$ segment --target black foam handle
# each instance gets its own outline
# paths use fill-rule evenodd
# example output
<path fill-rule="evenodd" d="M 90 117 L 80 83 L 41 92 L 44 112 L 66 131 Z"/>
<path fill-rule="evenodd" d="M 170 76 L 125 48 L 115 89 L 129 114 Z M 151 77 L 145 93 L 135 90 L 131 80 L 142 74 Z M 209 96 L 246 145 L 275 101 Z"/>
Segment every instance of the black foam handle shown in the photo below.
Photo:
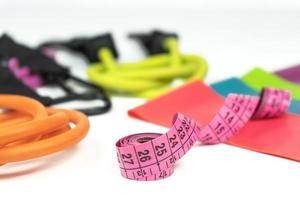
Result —
<path fill-rule="evenodd" d="M 40 45 L 40 47 L 65 47 L 69 49 L 70 50 L 81 53 L 85 56 L 90 63 L 102 61 L 99 59 L 98 54 L 99 49 L 103 48 L 107 48 L 111 50 L 114 57 L 117 59 L 119 56 L 114 40 L 111 34 L 109 33 L 105 33 L 107 34 L 103 34 L 91 37 L 80 37 L 74 38 L 66 41 L 60 40 L 62 41 L 48 41 Z"/>
<path fill-rule="evenodd" d="M 11 37 L 4 33 L 0 39 L 0 58 L 9 58 L 16 57 L 19 61 L 22 66 L 26 65 L 26 66 L 30 67 L 33 72 L 43 77 L 45 83 L 50 82 L 55 82 L 57 78 L 68 78 L 69 71 L 66 67 L 62 66 L 57 63 L 52 59 L 43 54 L 40 50 L 27 47 L 27 46 L 20 44 L 14 41 Z"/>
<path fill-rule="evenodd" d="M 175 33 L 165 32 L 158 30 L 154 30 L 154 31 L 147 33 L 135 33 L 129 34 L 129 38 L 131 38 L 137 40 L 142 46 L 147 54 L 152 55 L 163 53 L 168 53 L 167 49 L 164 48 L 164 44 L 163 44 L 166 38 L 171 38 L 169 37 L 177 38 L 178 40 L 178 35 Z"/>
<path fill-rule="evenodd" d="M 12 74 L 9 69 L 1 65 L 0 68 L 0 94 L 12 94 L 25 96 L 33 98 L 39 101 L 45 105 L 47 106 L 52 104 L 52 99 L 48 97 L 43 97 L 37 94 L 36 92 L 25 85 Z"/>

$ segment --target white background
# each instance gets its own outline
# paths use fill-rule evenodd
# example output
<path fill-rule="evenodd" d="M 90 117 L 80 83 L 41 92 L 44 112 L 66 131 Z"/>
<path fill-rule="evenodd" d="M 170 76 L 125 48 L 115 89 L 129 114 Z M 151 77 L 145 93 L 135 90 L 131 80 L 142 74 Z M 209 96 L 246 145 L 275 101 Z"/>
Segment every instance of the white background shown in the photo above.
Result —
<path fill-rule="evenodd" d="M 60 37 L 64 38 L 81 34 L 90 35 L 111 31 L 114 35 L 123 61 L 135 60 L 143 56 L 137 44 L 126 39 L 126 33 L 136 30 L 147 31 L 155 27 L 180 33 L 181 51 L 196 53 L 205 57 L 210 65 L 209 74 L 206 80 L 208 83 L 232 76 L 240 76 L 254 66 L 262 66 L 269 71 L 295 64 L 300 61 L 300 2 L 295 0 L 270 1 L 254 0 L 235 1 L 199 0 L 184 0 L 121 1 L 113 0 L 108 1 L 92 0 L 79 1 L 71 0 L 32 1 L 0 0 L 0 32 L 8 32 L 18 40 L 34 46 L 46 38 Z M 58 154 L 28 162 L 6 165 L 0 168 L 0 199 L 29 199 L 33 200 L 68 199 L 180 199 L 277 199 L 299 199 L 300 165 L 296 162 L 253 152 L 226 145 L 203 147 L 194 147 L 176 166 L 175 173 L 170 178 L 155 182 L 139 182 L 126 180 L 120 176 L 116 156 L 114 143 L 121 137 L 131 133 L 150 131 L 165 132 L 165 128 L 143 122 L 127 117 L 127 110 L 143 103 L 142 99 L 113 98 L 114 108 L 109 114 L 90 118 L 91 128 L 88 137 L 75 147 Z M 80 59 L 73 58 L 68 61 L 77 75 L 85 77 L 84 64 Z"/>

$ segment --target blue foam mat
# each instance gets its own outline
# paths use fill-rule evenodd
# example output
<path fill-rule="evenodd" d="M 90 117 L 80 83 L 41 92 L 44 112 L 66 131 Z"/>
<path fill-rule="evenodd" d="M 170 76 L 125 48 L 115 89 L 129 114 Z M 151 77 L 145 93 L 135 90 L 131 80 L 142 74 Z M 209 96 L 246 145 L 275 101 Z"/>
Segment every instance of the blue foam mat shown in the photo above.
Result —
<path fill-rule="evenodd" d="M 249 95 L 259 95 L 259 92 L 255 90 L 250 87 L 245 83 L 241 80 L 237 78 L 230 78 L 211 84 L 211 87 L 219 94 L 224 97 L 225 97 L 230 93 L 235 93 Z M 292 113 L 296 114 L 300 114 L 300 101 L 296 100 L 293 100 L 289 108 L 289 112 Z"/>

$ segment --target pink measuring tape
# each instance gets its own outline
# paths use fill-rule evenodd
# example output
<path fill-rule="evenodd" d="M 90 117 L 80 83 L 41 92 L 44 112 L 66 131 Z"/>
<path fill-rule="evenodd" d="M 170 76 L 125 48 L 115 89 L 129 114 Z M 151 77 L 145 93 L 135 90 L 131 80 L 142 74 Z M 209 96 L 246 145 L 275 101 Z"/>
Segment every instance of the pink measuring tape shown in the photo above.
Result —
<path fill-rule="evenodd" d="M 203 144 L 216 144 L 221 143 L 229 139 L 237 133 L 251 119 L 262 119 L 278 117 L 286 112 L 290 104 L 291 99 L 291 95 L 289 91 L 269 88 L 265 88 L 262 92 L 260 97 L 245 95 L 230 94 L 227 97 L 224 104 L 209 124 L 203 128 L 195 121 L 178 112 L 174 117 L 171 129 L 166 134 L 152 133 L 143 133 L 130 135 L 120 139 L 116 144 L 118 160 L 122 176 L 134 180 L 140 180 L 145 181 L 162 179 L 170 176 L 174 170 L 175 162 L 181 158 L 193 145 L 197 140 Z"/>

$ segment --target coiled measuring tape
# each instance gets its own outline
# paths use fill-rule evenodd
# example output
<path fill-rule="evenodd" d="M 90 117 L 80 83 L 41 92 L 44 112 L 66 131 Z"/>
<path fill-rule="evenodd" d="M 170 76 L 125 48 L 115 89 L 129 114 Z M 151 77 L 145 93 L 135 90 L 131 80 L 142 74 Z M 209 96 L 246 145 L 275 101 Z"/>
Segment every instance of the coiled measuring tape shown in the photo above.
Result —
<path fill-rule="evenodd" d="M 51 154 L 72 146 L 82 140 L 87 134 L 89 127 L 89 123 L 87 117 L 83 114 L 77 111 L 50 108 L 46 108 L 39 102 L 30 98 L 16 95 L 0 95 L 0 108 L 11 110 L 0 113 L 0 166 L 7 163 L 27 160 Z M 74 128 L 70 128 L 70 124 L 75 124 Z"/>
<path fill-rule="evenodd" d="M 237 133 L 251 119 L 262 119 L 278 117 L 285 113 L 289 106 L 291 99 L 291 95 L 289 91 L 269 88 L 265 88 L 262 92 L 260 97 L 245 95 L 229 94 L 225 100 L 224 104 L 209 124 L 202 129 L 202 126 L 192 119 L 178 112 L 174 117 L 171 129 L 166 134 L 150 133 L 133 134 L 120 139 L 116 144 L 118 160 L 122 176 L 129 179 L 146 181 L 162 179 L 168 177 L 173 173 L 175 162 L 185 155 L 197 140 L 203 144 L 216 144 L 221 143 L 229 139 Z"/>

